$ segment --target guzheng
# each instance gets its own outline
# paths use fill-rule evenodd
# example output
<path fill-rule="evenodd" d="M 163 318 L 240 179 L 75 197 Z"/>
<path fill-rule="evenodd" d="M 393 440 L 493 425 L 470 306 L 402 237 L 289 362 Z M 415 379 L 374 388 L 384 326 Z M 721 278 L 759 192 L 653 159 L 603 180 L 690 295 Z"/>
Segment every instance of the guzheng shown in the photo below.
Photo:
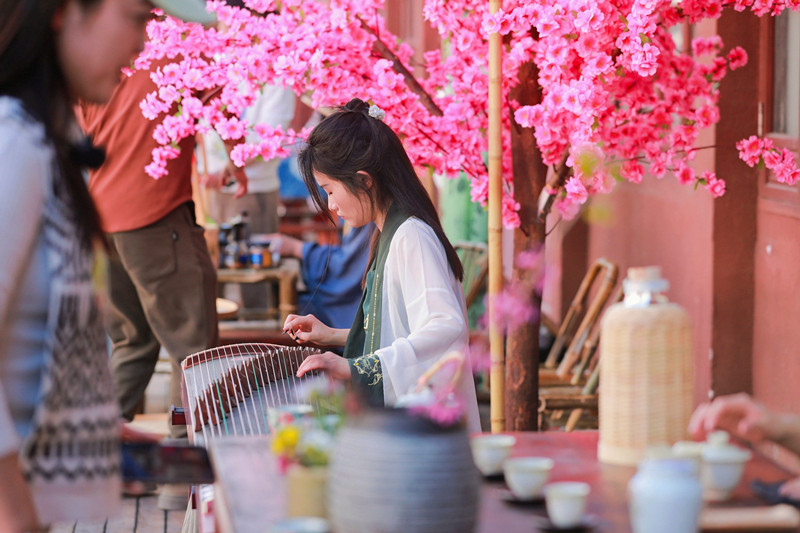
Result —
<path fill-rule="evenodd" d="M 182 364 L 183 381 L 185 394 L 184 403 L 189 433 L 195 444 L 206 446 L 213 439 L 230 435 L 242 436 L 268 434 L 267 413 L 268 408 L 287 404 L 305 403 L 298 395 L 298 389 L 310 376 L 296 377 L 296 371 L 304 359 L 319 351 L 315 348 L 283 346 L 259 343 L 249 343 L 218 347 L 188 356 Z"/>

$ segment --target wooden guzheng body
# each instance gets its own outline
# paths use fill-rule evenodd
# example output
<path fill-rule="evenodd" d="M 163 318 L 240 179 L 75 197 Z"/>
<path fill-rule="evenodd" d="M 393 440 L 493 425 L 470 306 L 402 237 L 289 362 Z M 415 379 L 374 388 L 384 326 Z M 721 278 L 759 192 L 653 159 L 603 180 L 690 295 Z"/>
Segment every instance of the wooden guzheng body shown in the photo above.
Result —
<path fill-rule="evenodd" d="M 195 444 L 206 445 L 213 439 L 227 436 L 260 435 L 267 434 L 267 408 L 276 406 L 303 402 L 297 395 L 297 389 L 308 377 L 296 378 L 296 371 L 304 359 L 319 350 L 312 348 L 249 343 L 218 347 L 191 355 L 185 359 L 182 365 L 185 398 L 184 403 L 189 433 Z"/>
<path fill-rule="evenodd" d="M 267 421 L 269 407 L 307 402 L 298 396 L 298 388 L 312 377 L 296 378 L 296 371 L 304 359 L 319 350 L 306 347 L 291 347 L 258 343 L 250 343 L 219 347 L 188 356 L 182 364 L 183 400 L 189 437 L 194 444 L 208 447 L 217 476 L 217 486 L 196 487 L 195 494 L 199 530 L 203 533 L 215 533 L 217 521 L 230 525 L 232 514 L 247 512 L 234 509 L 240 506 L 234 494 L 225 495 L 226 492 L 239 492 L 239 487 L 219 486 L 224 473 L 218 470 L 224 463 L 247 461 L 254 476 L 263 476 L 262 468 L 271 457 L 263 436 L 269 432 Z M 240 442 L 243 438 L 252 443 L 244 447 L 227 445 Z M 232 480 L 237 484 L 248 485 L 248 480 Z M 231 531 L 237 528 L 222 525 L 222 531 Z M 255 455 L 251 449 L 259 450 Z"/>

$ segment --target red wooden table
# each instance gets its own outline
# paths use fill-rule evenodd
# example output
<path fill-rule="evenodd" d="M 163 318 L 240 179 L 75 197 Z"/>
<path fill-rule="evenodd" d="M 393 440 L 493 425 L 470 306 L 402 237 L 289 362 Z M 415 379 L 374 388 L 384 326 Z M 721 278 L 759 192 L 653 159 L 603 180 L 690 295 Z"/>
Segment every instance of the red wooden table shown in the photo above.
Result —
<path fill-rule="evenodd" d="M 557 432 L 539 432 L 511 433 L 517 440 L 511 456 L 540 456 L 553 458 L 555 462 L 549 481 L 583 481 L 591 486 L 587 512 L 598 520 L 593 532 L 626 533 L 631 531 L 628 515 L 627 484 L 635 472 L 635 467 L 614 466 L 599 463 L 597 459 L 598 431 L 577 431 L 569 433 Z M 504 533 L 536 531 L 535 526 L 538 517 L 546 517 L 545 504 L 523 506 L 506 502 L 504 498 L 509 493 L 504 481 L 483 482 L 478 531 L 482 533 Z M 766 504 L 756 497 L 750 489 L 750 484 L 755 478 L 770 482 L 787 479 L 790 475 L 775 464 L 755 452 L 754 458 L 747 464 L 743 478 L 730 501 L 716 506 L 761 506 Z"/>
<path fill-rule="evenodd" d="M 220 439 L 211 449 L 217 472 L 217 498 L 222 500 L 215 503 L 217 518 L 220 533 L 262 533 L 268 530 L 268 525 L 282 517 L 285 502 L 283 478 L 275 473 L 269 454 L 269 446 L 267 437 Z M 541 456 L 553 458 L 555 462 L 549 481 L 583 481 L 591 485 L 587 513 L 595 517 L 598 523 L 592 532 L 626 533 L 631 531 L 628 515 L 627 485 L 636 468 L 600 464 L 597 459 L 598 431 L 510 433 L 517 439 L 511 456 Z M 523 506 L 504 500 L 510 493 L 502 480 L 483 480 L 477 532 L 497 533 L 536 532 L 536 526 L 546 515 L 544 503 Z M 749 487 L 753 479 L 760 479 L 769 482 L 787 479 L 790 474 L 755 452 L 754 458 L 747 464 L 743 478 L 731 501 L 714 506 L 748 507 L 763 506 L 764 502 L 755 497 Z M 220 453 L 223 447 L 228 453 Z"/>

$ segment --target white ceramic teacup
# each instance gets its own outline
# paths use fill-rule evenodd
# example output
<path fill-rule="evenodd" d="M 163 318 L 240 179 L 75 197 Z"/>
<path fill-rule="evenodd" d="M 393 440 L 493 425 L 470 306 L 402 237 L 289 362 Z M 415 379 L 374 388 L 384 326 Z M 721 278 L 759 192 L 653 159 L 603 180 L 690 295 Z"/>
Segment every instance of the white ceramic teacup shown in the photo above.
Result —
<path fill-rule="evenodd" d="M 704 499 L 708 501 L 723 501 L 727 500 L 740 481 L 746 463 L 752 456 L 751 452 L 733 445 L 727 444 L 713 446 L 708 444 L 702 451 L 701 479 Z"/>
<path fill-rule="evenodd" d="M 587 483 L 579 482 L 559 482 L 545 485 L 544 489 L 546 509 L 551 523 L 558 528 L 569 528 L 577 526 L 583 521 L 587 497 L 590 491 L 590 487 Z"/>
<path fill-rule="evenodd" d="M 503 467 L 505 481 L 511 491 L 518 500 L 528 500 L 541 496 L 542 488 L 547 481 L 550 472 L 554 464 L 553 459 L 541 457 L 518 457 L 505 460 Z"/>
<path fill-rule="evenodd" d="M 491 434 L 482 434 L 471 437 L 470 442 L 474 462 L 481 473 L 485 476 L 492 476 L 503 472 L 503 463 L 508 457 L 516 441 L 515 437 L 507 435 Z"/>

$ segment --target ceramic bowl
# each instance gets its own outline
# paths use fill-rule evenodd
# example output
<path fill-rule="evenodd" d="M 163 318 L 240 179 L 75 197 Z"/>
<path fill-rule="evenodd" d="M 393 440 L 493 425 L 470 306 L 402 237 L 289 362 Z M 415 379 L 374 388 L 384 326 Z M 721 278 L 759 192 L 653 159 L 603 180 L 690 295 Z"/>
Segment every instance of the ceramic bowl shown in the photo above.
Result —
<path fill-rule="evenodd" d="M 471 437 L 470 441 L 473 459 L 480 472 L 485 476 L 491 476 L 499 474 L 503 472 L 503 463 L 507 459 L 516 440 L 513 436 L 493 434 L 482 434 Z"/>
<path fill-rule="evenodd" d="M 584 518 L 587 497 L 590 491 L 590 487 L 587 483 L 579 482 L 560 482 L 545 485 L 544 490 L 546 507 L 549 518 L 553 525 L 559 528 L 572 528 L 581 524 Z"/>
<path fill-rule="evenodd" d="M 542 488 L 547 481 L 554 463 L 553 459 L 541 457 L 516 457 L 504 461 L 503 470 L 506 483 L 511 491 L 518 500 L 529 500 L 540 497 L 542 493 Z"/>
<path fill-rule="evenodd" d="M 716 446 L 706 445 L 702 453 L 701 478 L 704 499 L 708 501 L 724 501 L 729 499 L 732 492 L 739 483 L 746 463 L 753 456 L 750 451 L 731 445 L 722 445 Z"/>

